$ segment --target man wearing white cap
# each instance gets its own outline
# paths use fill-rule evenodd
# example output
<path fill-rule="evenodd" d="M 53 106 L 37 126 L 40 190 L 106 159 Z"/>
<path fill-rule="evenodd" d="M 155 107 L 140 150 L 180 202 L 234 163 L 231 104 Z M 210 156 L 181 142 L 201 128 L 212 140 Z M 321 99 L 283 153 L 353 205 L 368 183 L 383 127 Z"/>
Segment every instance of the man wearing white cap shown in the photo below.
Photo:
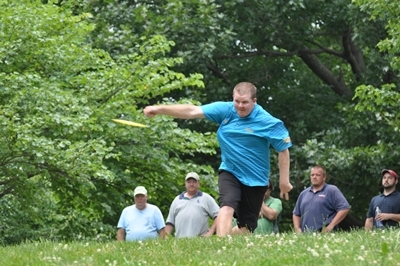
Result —
<path fill-rule="evenodd" d="M 146 188 L 142 186 L 137 186 L 134 191 L 134 198 L 135 204 L 124 208 L 120 217 L 117 227 L 118 228 L 117 235 L 117 241 L 134 241 L 160 237 L 161 238 L 165 238 L 165 224 L 163 216 L 160 210 L 157 206 L 147 203 L 147 192 Z"/>
<path fill-rule="evenodd" d="M 370 231 L 373 227 L 377 228 L 394 227 L 399 227 L 400 217 L 400 192 L 396 190 L 396 186 L 398 182 L 398 177 L 397 173 L 392 170 L 384 169 L 381 173 L 382 177 L 382 181 L 383 193 L 379 195 L 372 198 L 367 215 L 367 218 L 365 222 L 365 229 Z"/>
<path fill-rule="evenodd" d="M 208 194 L 199 190 L 200 181 L 197 173 L 191 172 L 185 176 L 185 183 L 186 191 L 183 192 L 175 198 L 171 205 L 168 217 L 166 223 L 166 233 L 170 235 L 175 227 L 175 237 L 177 238 L 203 236 L 210 236 L 216 231 L 216 225 L 215 221 L 219 211 L 219 206 L 212 197 Z M 215 220 L 210 228 L 208 226 L 208 219 L 209 217 Z"/>

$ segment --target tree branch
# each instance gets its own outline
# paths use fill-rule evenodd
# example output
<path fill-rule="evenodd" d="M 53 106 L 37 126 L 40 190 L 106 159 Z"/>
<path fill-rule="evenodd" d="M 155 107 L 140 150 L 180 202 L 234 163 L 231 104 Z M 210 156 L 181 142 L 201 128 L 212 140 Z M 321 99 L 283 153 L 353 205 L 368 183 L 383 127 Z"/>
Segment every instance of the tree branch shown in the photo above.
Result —
<path fill-rule="evenodd" d="M 352 92 L 347 86 L 344 81 L 342 77 L 335 77 L 333 73 L 326 67 L 320 62 L 316 56 L 307 52 L 309 49 L 306 48 L 305 50 L 299 50 L 298 55 L 303 61 L 314 73 L 317 76 L 335 91 L 338 95 L 348 97 L 352 97 Z"/>
<path fill-rule="evenodd" d="M 318 43 L 314 41 L 310 40 L 307 40 L 308 43 L 309 41 L 309 43 L 314 45 L 320 48 L 322 51 L 335 56 L 339 57 L 344 58 L 344 54 L 345 53 L 341 52 L 324 47 Z"/>
<path fill-rule="evenodd" d="M 365 66 L 363 58 L 361 51 L 358 46 L 356 46 L 352 40 L 352 32 L 350 29 L 349 31 L 344 34 L 343 33 L 342 40 L 344 51 L 344 56 L 343 58 L 351 65 L 352 71 L 355 75 L 358 81 L 362 78 L 362 74 L 365 70 Z"/>
<path fill-rule="evenodd" d="M 214 64 L 209 60 L 206 64 L 207 69 L 211 71 L 214 75 L 215 76 L 222 79 L 227 85 L 231 85 L 230 84 L 229 80 L 227 76 L 221 72 L 217 65 L 218 64 Z"/>

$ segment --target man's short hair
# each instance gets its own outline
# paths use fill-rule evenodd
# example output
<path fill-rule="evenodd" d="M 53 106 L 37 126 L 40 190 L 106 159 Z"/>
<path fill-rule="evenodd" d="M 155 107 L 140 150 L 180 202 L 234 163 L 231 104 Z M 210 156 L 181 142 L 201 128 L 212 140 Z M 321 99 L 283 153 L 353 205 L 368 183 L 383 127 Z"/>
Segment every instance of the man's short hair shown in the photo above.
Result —
<path fill-rule="evenodd" d="M 253 99 L 257 97 L 257 89 L 252 83 L 248 82 L 240 82 L 234 87 L 233 92 L 233 93 L 237 92 L 240 95 L 247 94 L 245 93 L 249 93 L 251 94 L 251 98 Z"/>

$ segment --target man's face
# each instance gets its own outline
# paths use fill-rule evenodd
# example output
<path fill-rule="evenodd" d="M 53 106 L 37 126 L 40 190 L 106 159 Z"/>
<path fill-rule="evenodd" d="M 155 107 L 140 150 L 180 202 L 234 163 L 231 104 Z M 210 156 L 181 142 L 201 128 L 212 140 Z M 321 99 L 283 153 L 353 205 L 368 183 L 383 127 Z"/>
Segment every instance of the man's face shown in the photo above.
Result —
<path fill-rule="evenodd" d="M 185 181 L 185 183 L 186 191 L 190 194 L 194 194 L 198 192 L 199 186 L 199 181 L 197 181 L 197 180 L 193 178 L 189 178 L 189 179 Z"/>
<path fill-rule="evenodd" d="M 237 112 L 240 117 L 245 117 L 249 115 L 253 109 L 255 105 L 256 101 L 256 98 L 251 99 L 251 94 L 249 93 L 243 94 L 241 95 L 235 91 L 233 95 L 234 106 Z"/>
<path fill-rule="evenodd" d="M 382 180 L 382 185 L 384 188 L 385 189 L 390 189 L 396 186 L 396 185 L 398 181 L 397 179 L 388 173 L 387 172 L 383 175 Z"/>
<path fill-rule="evenodd" d="M 147 199 L 147 195 L 141 194 L 136 194 L 138 195 L 134 196 L 134 201 L 137 209 L 142 210 L 146 207 Z"/>
<path fill-rule="evenodd" d="M 311 169 L 310 178 L 311 182 L 314 187 L 319 187 L 324 185 L 326 177 L 324 174 L 323 169 L 319 168 L 313 168 Z"/>

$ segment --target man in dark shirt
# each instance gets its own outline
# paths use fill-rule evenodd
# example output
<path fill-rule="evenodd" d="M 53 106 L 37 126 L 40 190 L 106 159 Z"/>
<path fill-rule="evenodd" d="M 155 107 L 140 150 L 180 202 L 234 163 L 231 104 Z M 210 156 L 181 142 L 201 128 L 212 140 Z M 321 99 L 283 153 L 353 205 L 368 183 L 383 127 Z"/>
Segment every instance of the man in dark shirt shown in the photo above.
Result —
<path fill-rule="evenodd" d="M 397 173 L 392 170 L 384 169 L 381 173 L 382 177 L 382 181 L 383 193 L 372 198 L 367 215 L 367 218 L 365 222 L 365 229 L 368 230 L 372 229 L 373 227 L 377 227 L 376 221 L 381 221 L 384 227 L 399 227 L 400 217 L 400 192 L 396 191 L 396 186 L 398 182 L 398 177 Z M 381 213 L 377 215 L 376 210 L 378 206 L 381 212 Z"/>
<path fill-rule="evenodd" d="M 326 170 L 321 166 L 314 166 L 311 170 L 310 178 L 312 186 L 302 191 L 299 196 L 293 211 L 293 222 L 295 233 L 316 231 L 329 232 L 335 229 L 340 222 L 344 219 L 350 210 L 350 206 L 340 190 L 336 186 L 325 183 L 326 179 Z"/>

